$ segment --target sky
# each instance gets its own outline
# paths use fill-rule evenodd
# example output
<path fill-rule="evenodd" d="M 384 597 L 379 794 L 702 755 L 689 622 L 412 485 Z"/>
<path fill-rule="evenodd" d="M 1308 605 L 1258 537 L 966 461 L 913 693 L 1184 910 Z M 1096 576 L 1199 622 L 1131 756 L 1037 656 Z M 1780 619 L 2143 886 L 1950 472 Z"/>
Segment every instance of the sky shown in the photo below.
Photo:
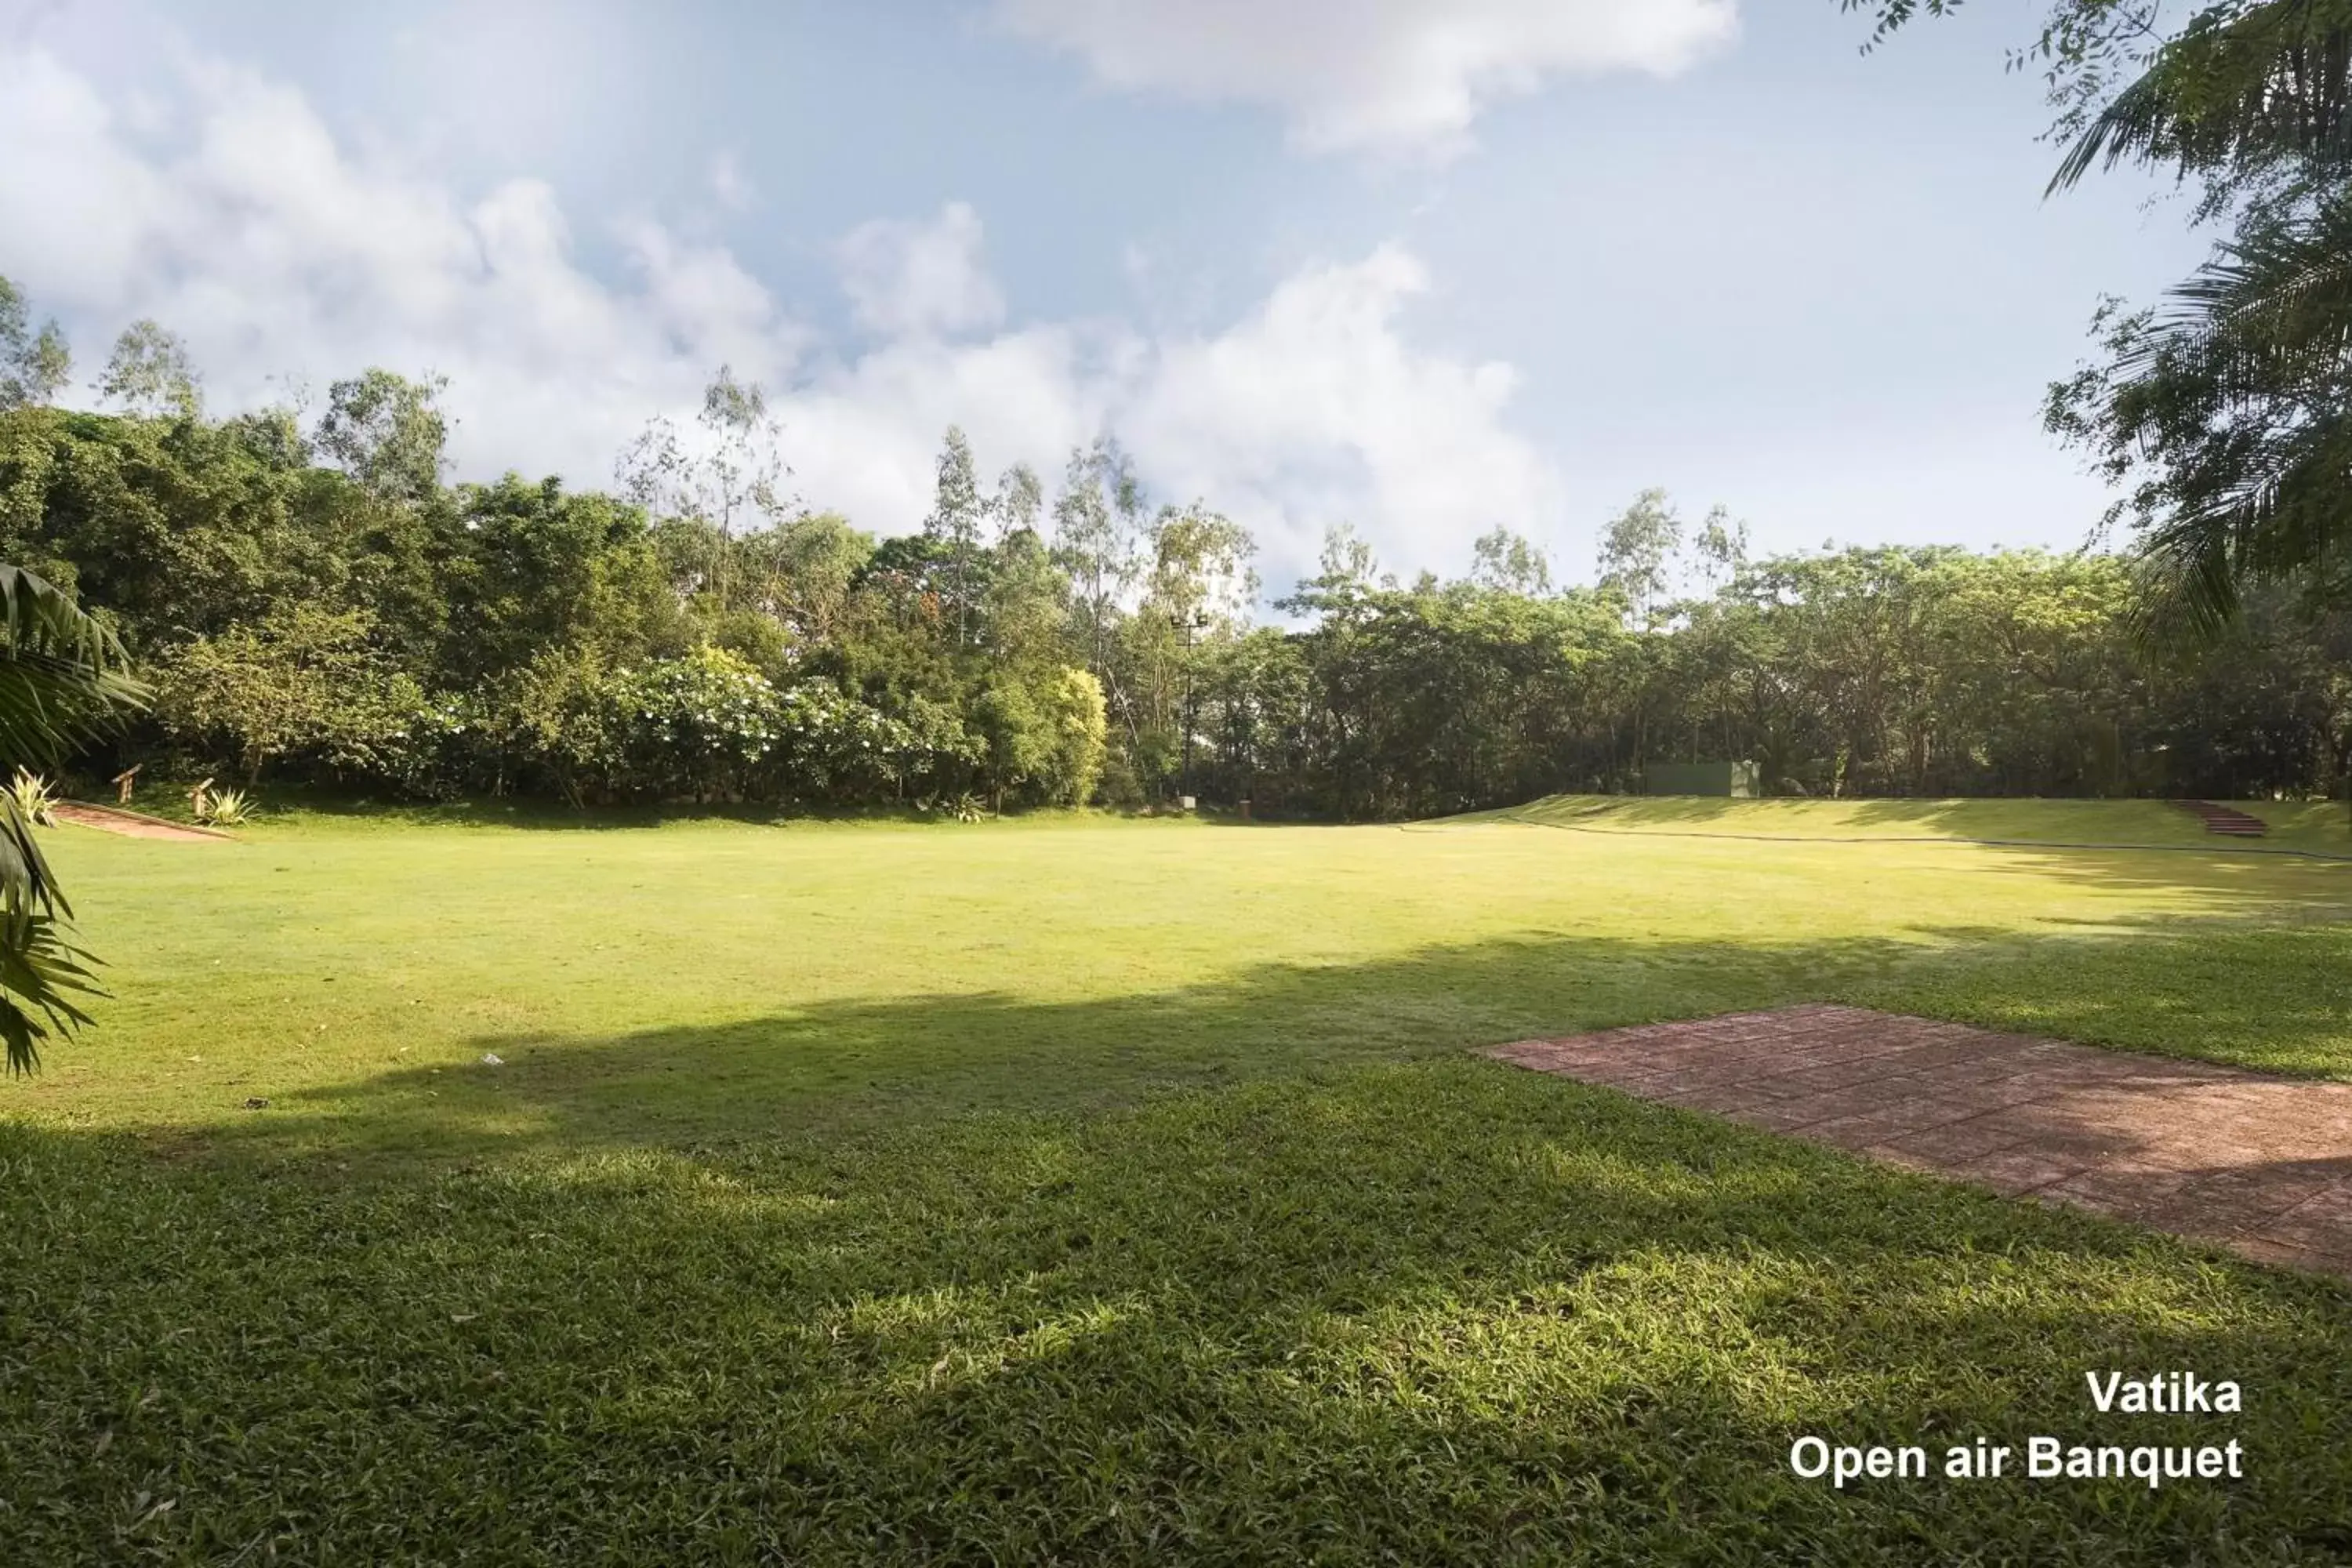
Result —
<path fill-rule="evenodd" d="M 944 427 L 963 426 L 988 475 L 1023 460 L 1055 481 L 1072 447 L 1114 432 L 1157 501 L 1202 500 L 1252 527 L 1270 593 L 1310 569 L 1326 528 L 1352 525 L 1398 573 L 1464 571 L 1475 536 L 1500 524 L 1538 542 L 1565 581 L 1591 579 L 1600 530 L 1644 487 L 1665 487 L 1691 519 L 1722 503 L 1766 552 L 1856 542 L 2080 546 L 2108 498 L 2039 426 L 2042 390 L 2078 363 L 2101 295 L 2150 299 L 2203 257 L 2179 202 L 2127 175 L 2043 199 L 2054 160 L 2037 79 L 2004 68 L 2040 16 L 2031 0 L 1981 0 L 1865 56 L 1866 24 L 1827 0 L 478 0 L 341 7 L 235 0 L 0 0 L 0 269 L 69 331 L 87 403 L 115 333 L 152 317 L 188 342 L 215 411 L 306 397 L 369 365 L 446 376 L 457 478 L 553 473 L 593 489 L 652 416 L 688 419 L 720 363 L 768 389 L 801 500 L 885 534 L 920 527 Z"/>

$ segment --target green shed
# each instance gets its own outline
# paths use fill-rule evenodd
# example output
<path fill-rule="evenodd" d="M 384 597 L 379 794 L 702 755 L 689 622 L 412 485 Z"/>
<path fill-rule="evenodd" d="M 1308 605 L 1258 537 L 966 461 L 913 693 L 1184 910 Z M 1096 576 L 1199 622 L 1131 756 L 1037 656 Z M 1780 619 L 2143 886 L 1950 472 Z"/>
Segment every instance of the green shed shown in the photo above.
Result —
<path fill-rule="evenodd" d="M 1690 763 L 1653 763 L 1643 768 L 1643 794 L 1654 795 L 1688 795 L 1740 798 L 1755 798 L 1759 794 L 1756 765 L 1751 762 L 1711 761 Z"/>

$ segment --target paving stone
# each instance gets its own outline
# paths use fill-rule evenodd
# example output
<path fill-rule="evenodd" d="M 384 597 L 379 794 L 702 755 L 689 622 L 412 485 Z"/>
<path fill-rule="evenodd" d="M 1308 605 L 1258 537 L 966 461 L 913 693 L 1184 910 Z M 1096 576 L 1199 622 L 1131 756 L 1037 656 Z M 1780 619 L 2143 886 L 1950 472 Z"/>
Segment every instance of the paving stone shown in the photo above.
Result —
<path fill-rule="evenodd" d="M 1821 1119 L 1805 1112 L 1792 1110 L 1783 1104 L 1726 1112 L 1730 1120 L 1768 1131 L 1791 1132 L 1813 1124 Z"/>
<path fill-rule="evenodd" d="M 2029 1142 L 2015 1144 L 1956 1163 L 1950 1167 L 1951 1174 L 2010 1195 L 2028 1194 L 2062 1183 L 2091 1168 L 2084 1161 L 2072 1155 L 2050 1153 Z"/>
<path fill-rule="evenodd" d="M 2160 1211 L 2183 1183 L 2177 1174 L 2147 1171 L 2122 1171 L 2092 1167 L 2043 1189 L 2035 1195 L 2044 1200 L 2060 1202 L 2118 1218 L 2145 1222 L 2145 1216 Z"/>
<path fill-rule="evenodd" d="M 2352 1277 L 2352 1085 L 2285 1079 L 2221 1065 L 2171 1060 L 1827 1004 L 1498 1046 L 1486 1053 L 1498 1059 L 1853 1151 L 1885 1163 L 2122 1218 L 2226 1246 L 2256 1261 Z"/>
<path fill-rule="evenodd" d="M 2263 1238 L 2296 1246 L 2352 1251 L 2352 1184 L 2338 1183 L 2264 1220 L 2255 1230 Z"/>

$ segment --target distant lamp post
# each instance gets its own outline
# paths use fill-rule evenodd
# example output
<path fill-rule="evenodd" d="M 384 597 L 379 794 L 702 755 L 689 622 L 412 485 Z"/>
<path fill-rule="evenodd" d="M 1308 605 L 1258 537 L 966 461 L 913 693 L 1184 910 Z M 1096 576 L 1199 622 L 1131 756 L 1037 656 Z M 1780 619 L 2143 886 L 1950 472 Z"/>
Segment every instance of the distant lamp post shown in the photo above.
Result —
<path fill-rule="evenodd" d="M 1190 812 L 1195 805 L 1191 774 L 1195 719 L 1192 653 L 1197 634 L 1210 626 L 1210 619 L 1204 612 L 1196 610 L 1189 616 L 1170 615 L 1170 624 L 1183 635 L 1185 686 L 1183 706 L 1181 750 L 1181 781 L 1180 786 L 1179 808 Z"/>

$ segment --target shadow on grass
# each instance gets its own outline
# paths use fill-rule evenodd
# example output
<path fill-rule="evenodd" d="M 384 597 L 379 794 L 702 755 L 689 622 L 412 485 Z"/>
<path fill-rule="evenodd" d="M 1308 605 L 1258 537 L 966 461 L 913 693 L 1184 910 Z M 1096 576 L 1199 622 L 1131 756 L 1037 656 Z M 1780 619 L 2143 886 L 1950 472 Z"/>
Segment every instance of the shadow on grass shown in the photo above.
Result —
<path fill-rule="evenodd" d="M 778 1017 L 604 1038 L 488 1037 L 507 1068 L 394 1074 L 277 1107 L 213 1138 L 212 1159 L 157 1162 L 129 1139 L 0 1127 L 0 1528 L 23 1560 L 925 1561 L 1755 1562 L 2294 1560 L 2352 1547 L 2352 1295 L 2074 1215 L 2043 1211 L 1459 1054 L 1461 1046 L 1653 1017 L 1664 994 L 1685 1016 L 1828 995 L 1889 1003 L 1939 984 L 1951 1006 L 2043 1005 L 2125 1034 L 2182 1023 L 2148 1001 L 2143 957 L 2178 941 L 2084 933 L 1955 964 L 1895 943 L 1685 944 L 1535 939 L 1482 943 L 1369 965 L 1271 968 L 1171 994 L 1069 1005 L 961 994 L 839 1004 Z M 2245 1443 L 2252 1468 L 2234 1485 L 1943 1480 L 1944 1446 L 2042 1433 L 2090 1443 Z M 2244 1418 L 2099 1418 L 2083 1375 L 2178 1369 L 2249 1387 Z M 1789 1444 L 1804 1435 L 1927 1447 L 1935 1479 L 1835 1489 L 1789 1474 Z M 2204 1005 L 2213 1037 L 2341 1045 L 2342 1014 L 2273 1011 L 2298 968 Z M 2343 964 L 2342 931 L 2313 927 L 2302 962 Z"/>
<path fill-rule="evenodd" d="M 1857 898 L 1867 899 L 1870 879 L 1885 870 L 1888 856 L 1953 857 L 1953 866 L 2030 872 L 2096 887 L 2151 889 L 2206 918 L 2248 918 L 2268 923 L 2342 921 L 2352 914 L 2352 854 L 2285 847 L 2272 849 L 2192 838 L 2181 843 L 2140 845 L 1902 834 L 1888 837 L 1851 837 L 1659 826 L 1671 823 L 1706 824 L 1721 812 L 1759 802 L 1637 799 L 1593 804 L 1601 823 L 1620 813 L 1665 808 L 1661 816 L 1638 817 L 1643 826 L 1586 826 L 1581 806 L 1567 801 L 1557 816 L 1467 819 L 1402 830 L 1431 832 L 1549 832 L 1619 852 L 1651 853 L 1660 840 L 1685 852 L 1722 855 L 1725 876 L 1745 879 L 1774 874 L 1777 868 L 1811 869 L 1826 863 L 1821 857 L 1851 856 Z M 1916 823 L 1920 806 L 1950 805 L 1962 810 L 1983 803 L 1889 802 Z"/>
<path fill-rule="evenodd" d="M 8 1308 L 0 1516 L 23 1561 L 165 1560 L 729 1561 L 2087 1562 L 2314 1556 L 2346 1544 L 2340 1503 L 2352 1490 L 2352 1297 L 2078 1217 L 2034 1210 L 1535 1075 L 1455 1057 L 1227 1086 L 1106 1114 L 956 1117 L 847 1139 L 779 1138 L 705 1152 L 578 1152 L 398 1184 L 323 1186 L 244 1169 L 160 1166 L 118 1141 L 0 1129 L 0 1286 Z M 1943 1481 L 1944 1446 L 2045 1432 L 2098 1443 L 2246 1442 L 2251 1479 L 2230 1486 Z M 2253 1389 L 2243 1420 L 2097 1419 L 2083 1373 L 2181 1368 Z M 1789 1475 L 1789 1444 L 1804 1434 L 1928 1447 L 1938 1479 L 1834 1489 Z"/>
<path fill-rule="evenodd" d="M 1172 1093 L 1421 1059 L 1517 1038 L 1813 1001 L 1839 1001 L 2115 1047 L 2310 1076 L 2352 1078 L 2352 926 L 2316 923 L 2285 928 L 2200 921 L 2022 938 L 1958 926 L 1920 933 L 1921 941 L 1843 940 L 1778 944 L 1533 936 L 1432 949 L 1375 963 L 1319 966 L 1271 964 L 1185 989 L 1071 1002 L 972 993 L 829 1002 L 775 1016 L 600 1036 L 504 1033 L 477 1037 L 467 1052 L 498 1056 L 502 1065 L 398 1068 L 361 1080 L 271 1094 L 271 1108 L 195 1135 L 209 1155 L 275 1159 L 328 1152 L 342 1163 L 389 1168 L 544 1150 L 697 1145 L 778 1137 L 824 1138 L 979 1112 L 1093 1113 Z"/>
<path fill-rule="evenodd" d="M 2043 841 L 2106 846 L 2141 845 L 2222 855 L 2275 855 L 2284 850 L 2341 855 L 2352 849 L 2340 813 L 2306 803 L 2246 803 L 2273 819 L 2274 838 L 2254 843 L 2206 834 L 2194 817 L 2161 801 L 2149 799 L 1975 797 L 1934 798 L 1870 797 L 1808 801 L 1781 797 L 1760 800 L 1688 796 L 1554 796 L 1517 807 L 1449 819 L 1460 823 L 1512 819 L 1541 825 L 1616 832 L 1694 833 L 1729 837 L 1744 835 L 1823 843 L 1887 835 L 1902 837 Z"/>

